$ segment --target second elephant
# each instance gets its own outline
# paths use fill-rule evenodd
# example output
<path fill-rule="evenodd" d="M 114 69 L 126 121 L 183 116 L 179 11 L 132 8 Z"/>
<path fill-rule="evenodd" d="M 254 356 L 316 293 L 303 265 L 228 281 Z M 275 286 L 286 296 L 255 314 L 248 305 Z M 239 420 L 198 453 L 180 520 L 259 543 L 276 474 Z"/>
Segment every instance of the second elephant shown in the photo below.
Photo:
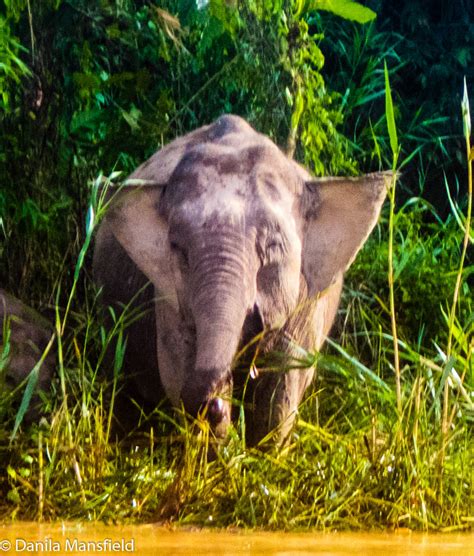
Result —
<path fill-rule="evenodd" d="M 37 366 L 42 358 L 45 350 L 53 334 L 53 328 L 49 322 L 35 311 L 4 290 L 0 288 L 0 357 L 2 364 L 0 380 L 4 383 L 5 391 L 14 390 L 26 383 L 32 370 L 37 367 L 37 380 L 35 392 L 31 399 L 26 415 L 26 421 L 35 421 L 40 415 L 41 400 L 39 395 L 39 391 L 49 391 L 53 377 L 55 365 L 55 355 L 51 352 L 46 355 L 41 365 Z"/>

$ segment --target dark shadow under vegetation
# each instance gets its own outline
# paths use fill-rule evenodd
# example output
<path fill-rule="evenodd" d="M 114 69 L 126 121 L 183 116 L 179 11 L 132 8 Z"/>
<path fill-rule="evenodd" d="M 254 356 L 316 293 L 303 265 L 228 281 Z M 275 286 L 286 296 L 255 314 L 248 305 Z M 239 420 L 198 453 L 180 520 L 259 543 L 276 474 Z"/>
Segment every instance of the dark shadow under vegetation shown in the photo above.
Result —
<path fill-rule="evenodd" d="M 361 24 L 314 8 L 314 2 L 282 1 L 273 3 L 212 1 L 199 8 L 191 0 L 104 2 L 47 0 L 37 3 L 9 3 L 0 9 L 0 53 L 5 61 L 0 71 L 0 285 L 45 315 L 54 327 L 55 373 L 51 390 L 41 393 L 41 418 L 32 417 L 28 407 L 35 371 L 19 386 L 8 380 L 9 336 L 5 325 L 0 360 L 0 520 L 100 520 L 110 523 L 161 522 L 214 527 L 257 527 L 273 530 L 407 528 L 446 531 L 471 529 L 474 523 L 474 374 L 473 239 L 470 227 L 472 199 L 472 157 L 467 96 L 460 108 L 463 75 L 472 91 L 472 34 L 472 6 L 462 1 L 439 22 L 422 2 L 404 2 L 397 14 L 383 1 L 366 2 L 379 14 L 377 20 Z M 191 423 L 165 405 L 147 409 L 135 403 L 133 424 L 121 429 L 115 416 L 124 384 L 121 370 L 127 322 L 140 315 L 127 313 L 110 332 L 102 328 L 98 298 L 90 276 L 92 235 L 103 214 L 102 171 L 124 176 L 164 143 L 227 112 L 239 113 L 317 174 L 345 175 L 395 166 L 402 169 L 396 196 L 348 273 L 337 322 L 322 354 L 302 351 L 298 365 L 317 365 L 316 380 L 302 407 L 288 445 L 281 450 L 246 447 L 243 410 L 224 444 L 215 451 L 206 422 Z M 384 59 L 391 71 L 394 119 L 391 123 Z M 106 352 L 113 343 L 113 373 L 104 374 Z M 440 27 L 444 30 L 442 43 L 431 40 Z M 401 147 L 394 151 L 395 118 Z"/>

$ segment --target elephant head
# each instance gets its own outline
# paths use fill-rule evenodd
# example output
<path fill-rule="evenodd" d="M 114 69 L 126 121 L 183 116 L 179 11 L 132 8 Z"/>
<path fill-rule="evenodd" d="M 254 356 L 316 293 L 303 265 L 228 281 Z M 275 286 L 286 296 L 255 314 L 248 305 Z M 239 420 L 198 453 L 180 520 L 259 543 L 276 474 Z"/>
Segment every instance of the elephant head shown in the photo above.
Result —
<path fill-rule="evenodd" d="M 98 238 L 99 250 L 102 237 L 113 237 L 154 287 L 156 352 L 160 381 L 168 398 L 177 406 L 183 401 L 186 410 L 193 415 L 204 409 L 217 434 L 223 434 L 230 419 L 230 403 L 233 385 L 232 365 L 239 346 L 260 330 L 283 328 L 302 301 L 316 300 L 314 310 L 304 318 L 303 327 L 313 332 L 307 336 L 312 347 L 319 348 L 331 325 L 338 302 L 343 273 L 350 264 L 375 224 L 386 193 L 388 178 L 386 174 L 371 174 L 358 178 L 313 178 L 307 171 L 285 156 L 271 140 L 257 133 L 243 120 L 234 116 L 223 116 L 214 123 L 174 141 L 154 155 L 131 175 L 124 186 L 115 196 Z M 120 267 L 101 272 L 101 283 L 107 282 L 109 273 L 120 273 Z M 101 251 L 94 264 L 103 267 L 105 253 Z"/>

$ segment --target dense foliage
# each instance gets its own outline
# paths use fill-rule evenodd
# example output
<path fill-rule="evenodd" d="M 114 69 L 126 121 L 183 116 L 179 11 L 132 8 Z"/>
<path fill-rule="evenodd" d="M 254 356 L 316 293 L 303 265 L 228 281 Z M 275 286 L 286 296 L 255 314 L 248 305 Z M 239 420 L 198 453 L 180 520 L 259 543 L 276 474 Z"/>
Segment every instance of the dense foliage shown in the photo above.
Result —
<path fill-rule="evenodd" d="M 23 389 L 0 399 L 0 516 L 6 518 L 170 519 L 203 524 L 262 526 L 273 528 L 399 526 L 430 528 L 460 528 L 472 526 L 474 442 L 472 436 L 474 376 L 473 369 L 472 236 L 463 269 L 467 196 L 466 148 L 460 109 L 463 75 L 473 87 L 472 3 L 366 1 L 379 16 L 351 1 L 164 0 L 160 1 L 4 0 L 0 13 L 0 285 L 55 319 L 61 355 L 52 394 L 45 396 L 46 417 L 40 425 L 26 426 L 10 441 Z M 159 411 L 143 416 L 139 432 L 120 442 L 111 441 L 111 411 L 99 373 L 109 339 L 96 318 L 96 298 L 89 276 L 88 246 L 94 231 L 92 219 L 84 226 L 88 204 L 97 209 L 96 175 L 129 171 L 169 140 L 231 111 L 242 116 L 317 174 L 348 174 L 390 167 L 394 159 L 387 124 L 384 60 L 389 67 L 400 147 L 398 161 L 402 171 L 393 223 L 386 215 L 349 273 L 335 333 L 341 339 L 322 356 L 307 354 L 310 362 L 321 361 L 314 393 L 306 402 L 292 442 L 283 455 L 246 450 L 238 426 L 215 462 L 206 463 L 206 428 L 197 436 Z M 396 318 L 401 365 L 401 399 L 395 394 L 393 322 Z M 386 261 L 393 257 L 395 311 L 390 310 Z M 0 355 L 0 385 L 6 372 Z M 393 233 L 393 255 L 388 254 Z"/>
<path fill-rule="evenodd" d="M 363 168 L 373 167 L 378 161 L 378 148 L 375 144 L 374 135 L 383 152 L 386 138 L 384 131 L 383 84 L 382 66 L 384 58 L 389 63 L 393 88 L 396 94 L 397 122 L 401 136 L 406 196 L 421 194 L 434 205 L 445 218 L 450 211 L 443 176 L 448 175 L 447 182 L 453 196 L 465 196 L 465 153 L 460 108 L 463 78 L 471 85 L 474 77 L 472 58 L 474 50 L 474 34 L 473 30 L 474 8 L 472 2 L 462 0 L 455 2 L 441 0 L 422 2 L 405 0 L 395 3 L 382 0 L 373 0 L 368 4 L 379 14 L 376 23 L 361 27 L 349 25 L 345 21 L 331 17 L 315 22 L 316 28 L 326 36 L 321 48 L 326 56 L 324 76 L 329 87 L 343 95 L 344 132 L 354 140 L 360 162 Z"/>

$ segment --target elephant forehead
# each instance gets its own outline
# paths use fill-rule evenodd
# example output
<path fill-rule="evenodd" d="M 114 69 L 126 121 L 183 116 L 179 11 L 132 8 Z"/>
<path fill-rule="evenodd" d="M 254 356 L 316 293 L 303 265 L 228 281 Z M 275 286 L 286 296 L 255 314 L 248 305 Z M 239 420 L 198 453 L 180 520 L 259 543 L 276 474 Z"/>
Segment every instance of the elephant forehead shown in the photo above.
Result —
<path fill-rule="evenodd" d="M 277 205 L 282 205 L 281 210 L 289 210 L 296 194 L 292 183 L 295 179 L 295 173 L 275 145 L 269 144 L 246 143 L 244 135 L 241 144 L 197 145 L 187 152 L 176 168 L 167 187 L 162 206 L 165 214 L 182 217 L 197 225 L 207 222 L 219 220 L 237 224 L 243 224 L 253 214 L 268 212 L 270 216 L 279 212 Z M 273 204 L 277 210 L 267 210 Z"/>
<path fill-rule="evenodd" d="M 192 216 L 194 221 L 202 220 L 206 221 L 215 216 L 227 217 L 232 220 L 236 220 L 242 219 L 247 209 L 247 200 L 245 192 L 245 184 L 241 177 L 234 175 L 227 175 L 224 180 L 214 168 L 206 168 L 203 172 L 199 173 L 198 178 L 193 185 L 193 195 L 184 197 L 180 205 L 181 211 Z"/>

